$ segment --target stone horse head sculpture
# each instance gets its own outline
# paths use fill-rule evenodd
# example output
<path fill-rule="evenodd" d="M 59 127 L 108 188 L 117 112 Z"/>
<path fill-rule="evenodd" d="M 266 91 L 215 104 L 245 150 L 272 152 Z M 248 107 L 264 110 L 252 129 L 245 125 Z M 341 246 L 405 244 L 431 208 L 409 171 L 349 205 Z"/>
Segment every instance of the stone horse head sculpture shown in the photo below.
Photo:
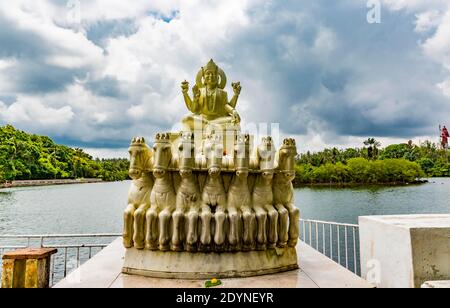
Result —
<path fill-rule="evenodd" d="M 153 173 L 156 178 L 160 178 L 165 176 L 172 162 L 172 145 L 170 142 L 170 134 L 165 133 L 163 134 L 157 134 L 155 138 L 155 142 L 153 147 L 154 153 L 154 169 Z"/>
<path fill-rule="evenodd" d="M 282 172 L 286 178 L 292 181 L 295 179 L 295 159 L 297 155 L 297 151 L 295 139 L 290 138 L 284 140 L 282 145 L 277 154 L 278 158 L 278 171 Z"/>
<path fill-rule="evenodd" d="M 155 182 L 151 196 L 151 207 L 146 216 L 146 248 L 152 250 L 157 250 L 158 248 L 163 251 L 170 250 L 170 233 L 169 226 L 171 215 L 175 208 L 175 203 L 176 197 L 174 188 L 172 174 L 168 171 L 172 162 L 172 145 L 170 141 L 170 133 L 156 134 L 155 142 L 153 147 L 154 151 L 154 165 L 153 174 L 155 178 Z M 158 235 L 159 233 L 159 241 L 157 244 Z M 159 217 L 159 225 L 157 224 Z"/>
<path fill-rule="evenodd" d="M 273 140 L 270 136 L 262 138 L 262 143 L 257 148 L 256 158 L 260 172 L 257 176 L 253 192 L 252 199 L 253 206 L 258 224 L 256 244 L 258 250 L 270 249 L 275 248 L 278 240 L 279 232 L 279 214 L 277 210 L 273 205 L 273 182 L 276 151 Z"/>
<path fill-rule="evenodd" d="M 224 153 L 224 149 L 222 140 L 222 136 L 213 132 L 208 136 L 204 146 L 204 150 L 206 154 L 207 163 L 207 167 L 209 171 L 209 175 L 214 176 L 219 176 L 222 168 L 223 159 Z"/>
<path fill-rule="evenodd" d="M 129 195 L 128 206 L 124 213 L 124 228 L 123 237 L 125 247 L 129 248 L 134 246 L 139 249 L 144 249 L 144 222 L 145 214 L 150 206 L 150 197 L 153 184 L 152 170 L 153 168 L 153 151 L 147 145 L 144 138 L 139 137 L 132 140 L 129 150 L 130 158 L 130 163 L 129 174 L 133 181 L 129 191 Z"/>
<path fill-rule="evenodd" d="M 215 224 L 215 232 L 214 241 L 216 250 L 220 250 L 225 241 L 225 237 L 224 224 L 226 216 L 227 197 L 221 175 L 223 156 L 223 144 L 220 135 L 214 134 L 210 134 L 204 145 L 204 151 L 206 155 L 208 174 L 202 195 L 201 216 L 201 227 L 202 231 L 200 240 L 201 242 L 199 246 L 200 250 L 204 251 L 210 248 L 211 240 L 211 229 L 210 222 L 214 212 Z"/>
<path fill-rule="evenodd" d="M 251 235 L 254 233 L 255 227 L 255 216 L 251 208 L 251 196 L 248 184 L 248 180 L 250 165 L 250 136 L 238 134 L 235 139 L 234 152 L 234 159 L 236 171 L 229 189 L 228 192 L 228 205 L 227 207 L 229 219 L 229 231 L 228 238 L 231 251 L 240 250 L 242 245 L 243 244 L 250 247 L 252 243 Z M 241 230 L 243 231 L 242 243 L 240 235 Z M 243 222 L 240 221 L 242 217 Z"/>
<path fill-rule="evenodd" d="M 133 139 L 129 148 L 130 160 L 130 164 L 129 173 L 130 177 L 134 180 L 140 179 L 142 175 L 147 175 L 152 172 L 153 166 L 152 167 L 153 152 L 144 141 L 146 140 L 142 137 L 138 137 Z"/>
<path fill-rule="evenodd" d="M 200 192 L 196 175 L 194 175 L 193 170 L 195 167 L 195 149 L 194 134 L 190 132 L 185 132 L 180 134 L 180 143 L 178 148 L 179 170 L 181 181 L 177 194 L 176 205 L 176 209 L 173 215 L 172 250 L 177 251 L 184 251 L 183 240 L 186 239 L 186 250 L 192 252 L 196 251 L 197 235 L 197 227 L 199 211 Z"/>
<path fill-rule="evenodd" d="M 296 143 L 294 139 L 289 138 L 284 140 L 282 145 L 277 154 L 278 162 L 278 166 L 274 181 L 274 202 L 280 214 L 283 213 L 283 218 L 280 219 L 281 222 L 280 229 L 282 229 L 282 235 L 279 239 L 279 246 L 283 247 L 287 244 L 292 247 L 295 247 L 298 241 L 299 233 L 299 224 L 300 214 L 299 210 L 295 205 L 294 194 L 294 190 L 292 182 L 295 178 L 295 160 L 297 153 Z M 289 217 L 284 219 L 284 214 L 287 210 Z M 288 233 L 288 236 L 283 236 Z"/>

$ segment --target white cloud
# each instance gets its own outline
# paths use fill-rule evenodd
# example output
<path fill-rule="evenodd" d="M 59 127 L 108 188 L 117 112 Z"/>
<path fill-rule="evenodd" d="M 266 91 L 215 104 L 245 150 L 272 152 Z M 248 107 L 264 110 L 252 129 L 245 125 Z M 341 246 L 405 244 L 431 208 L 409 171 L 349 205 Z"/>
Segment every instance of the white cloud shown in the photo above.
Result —
<path fill-rule="evenodd" d="M 396 10 L 404 10 L 415 13 L 416 17 L 416 31 L 421 33 L 433 30 L 435 31 L 428 37 L 426 39 L 422 46 L 426 55 L 430 57 L 434 61 L 438 62 L 450 70 L 450 2 L 447 0 L 384 0 L 383 2 L 389 9 Z"/>
<path fill-rule="evenodd" d="M 124 1 L 118 0 L 97 0 L 93 1 L 81 1 L 81 19 L 89 23 L 105 20 L 111 20 L 131 18 L 139 18 L 147 15 L 152 12 L 169 15 L 181 5 L 179 4 L 186 1 L 179 0 L 151 0 L 153 1 L 143 0 Z M 190 2 L 195 3 L 199 2 L 195 0 L 191 1 Z"/>
<path fill-rule="evenodd" d="M 41 39 L 41 44 L 44 45 L 48 44 L 51 48 L 46 60 L 48 64 L 53 65 L 60 66 L 64 68 L 79 68 L 85 66 L 95 65 L 102 61 L 103 53 L 102 49 L 89 41 L 83 33 L 77 33 L 70 29 L 58 27 L 53 21 L 52 14 L 58 12 L 46 1 L 33 1 L 19 0 L 12 3 L 0 2 L 0 11 L 6 13 L 5 17 L 7 21 L 21 31 L 32 33 Z"/>
<path fill-rule="evenodd" d="M 441 90 L 444 95 L 450 98 L 450 78 L 444 81 L 445 82 L 440 83 L 437 85 L 440 90 Z"/>
<path fill-rule="evenodd" d="M 97 158 L 103 159 L 122 158 L 129 158 L 128 149 L 126 148 L 114 149 L 96 148 L 92 148 L 86 147 L 88 148 L 83 148 L 87 154 L 88 152 L 92 157 Z"/>
<path fill-rule="evenodd" d="M 18 100 L 9 106 L 6 106 L 4 103 L 0 104 L 0 116 L 3 121 L 10 123 L 20 123 L 34 127 L 40 126 L 43 127 L 52 128 L 69 125 L 74 115 L 70 106 L 65 106 L 57 109 L 43 105 L 41 101 L 30 97 L 20 97 Z"/>
<path fill-rule="evenodd" d="M 423 49 L 428 56 L 435 61 L 439 62 L 449 70 L 450 70 L 450 8 L 443 18 L 434 35 L 428 39 L 426 41 L 423 45 Z"/>
<path fill-rule="evenodd" d="M 337 42 L 337 39 L 335 34 L 331 29 L 324 27 L 320 27 L 314 43 L 314 49 L 316 53 L 321 54 L 329 54 L 335 50 Z"/>
<path fill-rule="evenodd" d="M 382 4 L 393 10 L 406 10 L 414 12 L 415 11 L 425 11 L 431 8 L 447 8 L 449 4 L 447 0 L 381 0 Z"/>
<path fill-rule="evenodd" d="M 416 26 L 415 30 L 420 33 L 426 32 L 436 28 L 441 22 L 441 13 L 437 10 L 430 10 L 432 11 L 427 11 L 422 13 L 416 14 Z"/>
<path fill-rule="evenodd" d="M 57 133 L 71 141 L 94 147 L 123 147 L 134 134 L 150 137 L 158 130 L 165 130 L 177 123 L 187 111 L 180 92 L 180 82 L 186 78 L 193 85 L 196 71 L 212 57 L 227 71 L 229 81 L 227 89 L 231 97 L 231 81 L 241 80 L 243 89 L 238 108 L 244 121 L 281 122 L 282 129 L 301 136 L 302 148 L 322 147 L 337 140 L 342 144 L 351 144 L 361 139 L 348 134 L 365 134 L 396 135 L 395 125 L 410 125 L 418 128 L 410 135 L 425 134 L 430 116 L 434 116 L 433 102 L 443 101 L 439 94 L 449 95 L 449 79 L 441 72 L 433 70 L 435 63 L 450 68 L 449 50 L 450 22 L 447 12 L 448 0 L 384 0 L 385 7 L 393 11 L 404 10 L 417 21 L 408 26 L 411 30 L 407 39 L 392 29 L 356 27 L 349 32 L 348 24 L 360 20 L 354 14 L 367 7 L 359 1 L 328 2 L 239 0 L 227 1 L 138 0 L 134 1 L 110 0 L 82 1 L 81 14 L 82 21 L 78 29 L 66 19 L 67 7 L 54 5 L 55 1 L 20 1 L 0 4 L 0 10 L 11 26 L 26 38 L 37 36 L 39 44 L 30 46 L 32 50 L 39 49 L 39 58 L 32 54 L 27 58 L 20 52 L 3 60 L 0 46 L 0 97 L 5 93 L 20 96 L 13 105 L 0 104 L 0 118 L 48 134 L 54 134 L 54 126 L 59 125 Z M 12 85 L 28 85 L 22 80 L 30 74 L 38 87 L 49 81 L 39 79 L 53 73 L 46 70 L 50 66 L 56 66 L 69 76 L 60 86 L 38 93 L 14 93 Z M 90 30 L 105 21 L 117 21 L 129 18 L 137 29 L 126 35 L 105 36 L 100 47 L 88 39 Z M 404 47 L 382 45 L 385 38 L 392 40 L 421 41 L 420 45 Z M 372 29 L 378 29 L 379 40 L 372 39 Z M 173 16 L 173 20 L 163 20 L 160 16 Z M 436 73 L 432 75 L 423 74 L 428 70 Z M 36 65 L 38 72 L 29 72 Z M 338 8 L 336 12 L 330 13 L 332 7 Z M 21 74 L 21 79 L 10 72 Z M 418 102 L 430 99 L 428 104 Z"/>

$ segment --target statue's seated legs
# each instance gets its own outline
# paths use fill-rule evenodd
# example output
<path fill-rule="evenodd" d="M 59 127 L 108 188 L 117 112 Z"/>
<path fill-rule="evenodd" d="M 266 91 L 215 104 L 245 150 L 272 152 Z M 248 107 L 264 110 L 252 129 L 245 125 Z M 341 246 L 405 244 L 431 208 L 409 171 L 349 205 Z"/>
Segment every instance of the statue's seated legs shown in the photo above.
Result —
<path fill-rule="evenodd" d="M 208 122 L 205 116 L 201 115 L 190 114 L 190 115 L 185 116 L 182 120 L 183 127 L 185 131 L 203 131 L 208 124 Z"/>
<path fill-rule="evenodd" d="M 190 114 L 186 116 L 182 119 L 183 127 L 185 131 L 204 131 L 213 130 L 217 131 L 220 130 L 224 132 L 229 131 L 240 131 L 240 124 L 233 124 L 233 119 L 231 116 L 216 118 L 218 119 L 208 119 L 208 117 L 203 115 Z"/>

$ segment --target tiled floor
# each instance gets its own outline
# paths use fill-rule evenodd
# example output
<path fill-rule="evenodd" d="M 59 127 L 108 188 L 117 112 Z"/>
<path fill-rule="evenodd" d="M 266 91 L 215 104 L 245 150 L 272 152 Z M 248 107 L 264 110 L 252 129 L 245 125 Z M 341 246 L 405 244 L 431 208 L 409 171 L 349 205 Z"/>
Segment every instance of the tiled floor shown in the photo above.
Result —
<path fill-rule="evenodd" d="M 324 256 L 305 244 L 299 243 L 298 250 L 300 269 L 284 273 L 249 278 L 223 279 L 223 287 L 228 288 L 345 288 L 372 288 L 368 283 Z M 54 288 L 203 288 L 204 280 L 183 280 L 151 278 L 121 274 L 121 270 L 125 251 L 119 238 L 113 243 L 58 284 Z"/>

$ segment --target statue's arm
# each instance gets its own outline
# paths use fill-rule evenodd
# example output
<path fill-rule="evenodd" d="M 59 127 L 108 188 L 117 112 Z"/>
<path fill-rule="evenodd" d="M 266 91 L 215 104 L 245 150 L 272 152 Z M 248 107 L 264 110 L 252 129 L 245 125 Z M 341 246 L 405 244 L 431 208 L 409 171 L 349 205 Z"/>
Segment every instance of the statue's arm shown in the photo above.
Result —
<path fill-rule="evenodd" d="M 188 109 L 189 110 L 194 113 L 193 108 L 193 103 L 188 93 L 183 93 L 184 99 L 186 106 Z"/>
<path fill-rule="evenodd" d="M 192 102 L 192 107 L 191 111 L 194 113 L 198 113 L 200 110 L 200 90 L 196 84 L 193 88 L 193 92 L 194 98 Z"/>
<path fill-rule="evenodd" d="M 240 82 L 236 82 L 238 83 L 232 83 L 232 86 L 234 94 L 229 104 L 232 108 L 236 108 L 236 107 L 240 93 L 242 88 L 241 87 Z"/>
<path fill-rule="evenodd" d="M 194 100 L 192 100 L 188 93 L 189 89 L 189 84 L 187 81 L 183 81 L 181 86 L 184 99 L 186 106 L 192 113 L 196 113 L 198 108 L 198 97 L 199 97 L 198 93 L 198 89 L 195 85 L 193 89 L 194 95 Z"/>
<path fill-rule="evenodd" d="M 233 123 L 235 124 L 239 124 L 241 121 L 240 115 L 239 114 L 235 108 L 237 101 L 237 97 L 236 100 L 236 104 L 235 102 L 233 107 L 232 103 L 234 98 L 233 96 L 232 102 L 226 104 L 225 107 L 226 112 L 233 118 Z"/>
<path fill-rule="evenodd" d="M 224 108 L 228 115 L 232 116 L 235 111 L 235 106 L 234 108 L 230 101 L 230 103 L 228 103 L 228 96 L 226 92 L 223 92 L 225 96 L 225 100 L 226 104 L 225 104 Z"/>
<path fill-rule="evenodd" d="M 234 108 L 236 107 L 238 100 L 239 96 L 238 95 L 234 95 L 229 104 L 231 106 Z"/>
<path fill-rule="evenodd" d="M 226 112 L 230 115 L 232 115 L 234 113 L 235 109 L 231 104 L 230 102 L 230 104 L 226 104 L 225 107 Z"/>

